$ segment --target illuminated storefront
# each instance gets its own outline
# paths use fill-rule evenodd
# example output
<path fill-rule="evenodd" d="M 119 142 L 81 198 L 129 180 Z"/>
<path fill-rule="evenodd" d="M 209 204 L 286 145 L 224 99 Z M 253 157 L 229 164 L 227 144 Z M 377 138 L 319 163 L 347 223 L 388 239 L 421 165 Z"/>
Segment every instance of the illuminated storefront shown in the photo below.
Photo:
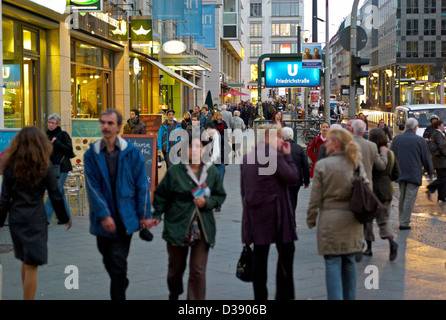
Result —
<path fill-rule="evenodd" d="M 76 40 L 71 40 L 71 87 L 72 101 L 71 118 L 97 118 L 102 111 L 111 107 L 112 77 L 112 64 L 113 55 L 111 51 Z"/>
<path fill-rule="evenodd" d="M 4 128 L 22 128 L 25 126 L 39 126 L 42 122 L 42 113 L 46 108 L 47 103 L 45 90 L 41 90 L 45 85 L 47 80 L 46 65 L 46 48 L 47 44 L 46 40 L 47 34 L 44 28 L 16 19 L 19 15 L 6 10 L 7 16 L 3 15 L 2 19 L 3 39 L 3 64 L 2 68 L 3 84 L 2 92 L 3 94 Z"/>

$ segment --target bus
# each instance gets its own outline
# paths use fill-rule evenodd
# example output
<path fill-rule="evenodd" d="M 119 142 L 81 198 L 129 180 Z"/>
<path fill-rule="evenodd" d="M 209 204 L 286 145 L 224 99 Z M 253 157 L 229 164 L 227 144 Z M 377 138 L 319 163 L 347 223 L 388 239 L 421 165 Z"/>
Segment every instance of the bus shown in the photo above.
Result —
<path fill-rule="evenodd" d="M 421 105 L 412 105 L 398 106 L 395 110 L 394 124 L 393 129 L 394 135 L 397 135 L 405 131 L 405 124 L 407 119 L 412 118 L 417 119 L 419 124 L 417 132 L 418 136 L 423 136 L 426 127 L 430 125 L 430 119 L 432 115 L 437 115 L 441 120 L 446 122 L 446 105 L 436 104 L 425 104 Z"/>

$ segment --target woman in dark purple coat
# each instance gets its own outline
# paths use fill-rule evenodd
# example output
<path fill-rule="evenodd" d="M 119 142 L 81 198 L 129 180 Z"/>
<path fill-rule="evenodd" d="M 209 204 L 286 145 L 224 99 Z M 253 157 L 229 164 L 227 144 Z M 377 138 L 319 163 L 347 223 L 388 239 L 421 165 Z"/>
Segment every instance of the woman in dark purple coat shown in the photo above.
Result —
<path fill-rule="evenodd" d="M 280 127 L 272 125 L 265 125 L 258 128 L 265 130 L 265 135 L 258 131 L 259 142 L 254 150 L 246 155 L 241 166 L 241 192 L 243 208 L 242 235 L 242 242 L 246 244 L 254 244 L 253 257 L 253 278 L 254 300 L 264 300 L 268 299 L 267 280 L 267 264 L 270 245 L 275 242 L 279 254 L 276 275 L 276 300 L 294 299 L 293 262 L 295 248 L 294 243 L 297 238 L 295 221 L 288 190 L 288 186 L 297 184 L 299 178 L 297 169 L 291 155 L 291 148 L 289 143 L 283 140 Z"/>

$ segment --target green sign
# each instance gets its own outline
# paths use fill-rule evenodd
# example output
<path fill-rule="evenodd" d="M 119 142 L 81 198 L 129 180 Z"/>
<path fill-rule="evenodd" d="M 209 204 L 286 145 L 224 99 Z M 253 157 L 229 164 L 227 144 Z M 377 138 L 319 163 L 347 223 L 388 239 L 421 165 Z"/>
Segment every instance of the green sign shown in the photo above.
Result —
<path fill-rule="evenodd" d="M 130 37 L 133 45 L 139 46 L 145 44 L 147 44 L 152 41 L 152 19 L 147 16 L 131 16 L 131 33 Z"/>
<path fill-rule="evenodd" d="M 78 137 L 84 138 L 95 137 L 102 137 L 102 133 L 100 129 L 100 125 L 98 119 L 91 120 L 89 119 L 72 119 L 72 136 L 73 138 Z"/>
<path fill-rule="evenodd" d="M 95 12 L 97 11 L 102 12 L 103 10 L 103 0 L 70 0 L 70 4 L 72 11 L 76 11 L 81 12 L 81 11 L 86 12 Z"/>
<path fill-rule="evenodd" d="M 113 20 L 118 22 L 117 26 L 114 24 L 109 26 L 109 38 L 116 41 L 128 41 L 128 24 L 127 20 L 121 19 L 123 20 Z"/>

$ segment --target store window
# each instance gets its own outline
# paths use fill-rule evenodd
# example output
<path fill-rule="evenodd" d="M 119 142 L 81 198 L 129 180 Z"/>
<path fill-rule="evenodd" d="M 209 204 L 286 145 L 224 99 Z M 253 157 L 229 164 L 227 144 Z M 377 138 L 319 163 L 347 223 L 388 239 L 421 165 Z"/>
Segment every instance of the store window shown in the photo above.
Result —
<path fill-rule="evenodd" d="M 5 128 L 21 128 L 25 126 L 40 126 L 42 117 L 41 110 L 45 110 L 44 103 L 46 96 L 46 92 L 40 92 L 40 84 L 45 81 L 45 72 L 41 73 L 40 70 L 45 70 L 45 59 L 41 60 L 40 53 L 41 46 L 45 46 L 45 40 L 46 36 L 44 31 L 19 21 L 3 17 L 2 22 L 3 46 L 3 65 L 2 69 L 3 83 L 3 92 L 4 124 Z"/>
<path fill-rule="evenodd" d="M 145 62 L 141 59 L 139 59 L 135 56 L 130 58 L 130 109 L 138 109 L 141 114 L 146 114 L 153 113 L 152 107 L 154 106 L 152 99 L 153 98 L 152 91 L 152 67 L 149 63 Z"/>
<path fill-rule="evenodd" d="M 72 118 L 98 118 L 102 111 L 112 107 L 111 98 L 112 76 L 112 53 L 105 49 L 79 41 L 73 40 L 71 44 L 71 114 Z"/>

